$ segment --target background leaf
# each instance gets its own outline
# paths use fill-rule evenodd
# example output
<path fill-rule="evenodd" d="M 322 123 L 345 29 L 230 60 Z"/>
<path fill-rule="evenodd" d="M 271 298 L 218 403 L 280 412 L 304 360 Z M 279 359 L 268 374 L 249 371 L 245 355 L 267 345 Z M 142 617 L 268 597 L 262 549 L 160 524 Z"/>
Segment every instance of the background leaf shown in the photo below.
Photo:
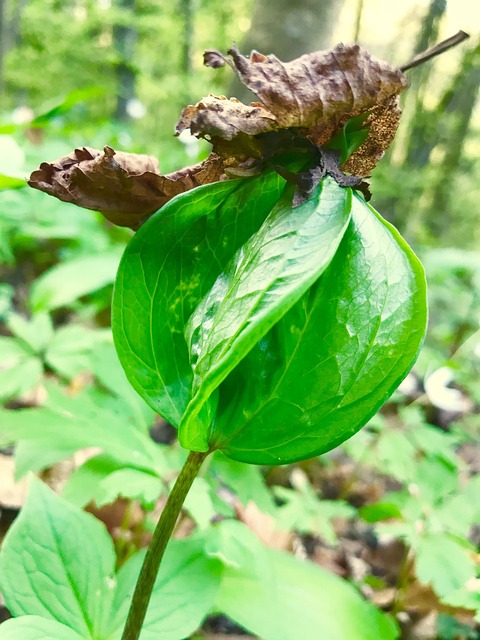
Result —
<path fill-rule="evenodd" d="M 20 618 L 7 620 L 2 625 L 0 632 L 1 640 L 82 640 L 82 637 L 70 628 L 54 620 L 44 618 L 37 616 L 28 615 Z"/>
<path fill-rule="evenodd" d="M 202 540 L 189 539 L 181 541 L 171 541 L 162 562 L 162 568 L 157 578 L 141 635 L 142 640 L 181 640 L 191 635 L 200 625 L 212 607 L 220 584 L 222 565 L 215 559 L 204 554 Z M 125 620 L 138 573 L 145 554 L 141 551 L 129 560 L 118 573 L 118 586 L 113 608 L 115 616 L 111 624 L 111 632 L 115 638 L 123 626 Z"/>
<path fill-rule="evenodd" d="M 27 501 L 19 517 L 9 531 L 4 541 L 0 558 L 0 582 L 7 606 L 14 616 L 32 614 L 58 621 L 72 628 L 84 638 L 94 638 L 101 634 L 103 626 L 109 617 L 110 603 L 114 593 L 115 583 L 113 577 L 115 558 L 112 542 L 105 528 L 94 517 L 79 510 L 57 496 L 40 481 L 32 480 Z"/>
<path fill-rule="evenodd" d="M 263 547 L 244 526 L 226 521 L 218 527 L 224 530 L 218 549 L 211 545 L 210 552 L 224 561 L 223 581 L 215 603 L 219 610 L 263 640 L 317 640 L 322 637 L 331 640 L 394 640 L 398 635 L 395 623 L 362 599 L 355 589 L 336 576 L 307 561 L 301 561 L 286 554 Z"/>
<path fill-rule="evenodd" d="M 30 300 L 31 306 L 34 311 L 49 311 L 69 304 L 80 297 L 97 290 L 113 282 L 120 259 L 119 251 L 105 252 L 105 253 L 72 259 L 51 268 L 36 280 L 32 289 Z"/>

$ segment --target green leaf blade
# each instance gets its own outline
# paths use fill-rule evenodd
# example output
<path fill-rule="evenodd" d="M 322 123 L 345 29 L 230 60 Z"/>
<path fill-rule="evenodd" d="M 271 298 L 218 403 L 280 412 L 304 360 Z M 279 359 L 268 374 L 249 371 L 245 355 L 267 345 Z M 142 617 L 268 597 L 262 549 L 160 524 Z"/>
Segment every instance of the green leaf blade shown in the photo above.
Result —
<path fill-rule="evenodd" d="M 224 562 L 223 580 L 216 601 L 216 608 L 263 640 L 317 640 L 321 638 L 332 640 L 395 640 L 398 636 L 398 631 L 394 622 L 361 597 L 352 586 L 334 575 L 308 561 L 301 561 L 284 553 L 263 547 L 248 530 L 237 523 L 226 521 L 211 531 L 210 553 Z"/>
<path fill-rule="evenodd" d="M 56 265 L 37 278 L 32 289 L 30 303 L 33 311 L 48 311 L 69 305 L 80 297 L 113 283 L 120 258 L 118 251 L 98 255 L 91 255 L 74 259 Z"/>
<path fill-rule="evenodd" d="M 277 174 L 271 172 L 251 180 L 228 181 L 200 187 L 175 198 L 144 224 L 130 242 L 122 259 L 115 284 L 112 323 L 115 343 L 120 360 L 131 384 L 153 409 L 177 427 L 190 399 L 193 375 L 184 333 L 187 320 L 235 253 L 259 227 L 279 197 L 285 183 Z"/>
<path fill-rule="evenodd" d="M 191 449 L 199 446 L 198 413 L 210 395 L 251 349 L 321 275 L 333 257 L 349 222 L 352 196 L 350 189 L 342 189 L 332 178 L 326 177 L 307 202 L 293 210 L 291 204 L 292 190 L 288 188 L 256 234 L 247 241 L 198 307 L 189 321 L 187 329 L 194 372 L 194 397 L 180 426 L 180 438 L 184 446 Z M 205 442 L 199 445 L 205 447 L 207 442 L 205 433 Z"/>
<path fill-rule="evenodd" d="M 244 359 L 219 389 L 220 397 L 216 420 L 211 432 L 211 442 L 228 456 L 241 461 L 262 464 L 281 464 L 322 453 L 338 445 L 361 428 L 389 396 L 411 368 L 422 343 L 426 325 L 426 300 L 424 274 L 419 262 L 396 232 L 359 198 L 353 200 L 352 221 L 333 260 L 321 278 Z"/>

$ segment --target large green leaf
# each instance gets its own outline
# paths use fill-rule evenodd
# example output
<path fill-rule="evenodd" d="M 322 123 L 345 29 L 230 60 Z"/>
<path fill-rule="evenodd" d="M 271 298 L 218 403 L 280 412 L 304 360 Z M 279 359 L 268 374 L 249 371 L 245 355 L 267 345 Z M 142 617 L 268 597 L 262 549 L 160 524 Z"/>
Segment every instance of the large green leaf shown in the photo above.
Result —
<path fill-rule="evenodd" d="M 354 196 L 351 223 L 333 260 L 327 270 L 302 298 L 250 352 L 220 386 L 217 413 L 209 434 L 210 447 L 219 449 L 232 458 L 257 464 L 280 464 L 316 455 L 336 446 L 360 429 L 390 395 L 411 368 L 422 342 L 426 325 L 426 297 L 424 275 L 420 263 L 396 231 L 359 197 Z"/>
<path fill-rule="evenodd" d="M 130 382 L 142 397 L 159 413 L 174 425 L 178 425 L 190 399 L 193 376 L 185 334 L 186 323 L 201 300 L 206 295 L 237 251 L 260 226 L 279 198 L 286 182 L 276 174 L 268 173 L 254 179 L 217 183 L 195 189 L 172 200 L 144 224 L 130 242 L 121 261 L 115 285 L 112 324 L 118 354 Z"/>
<path fill-rule="evenodd" d="M 250 181 L 213 184 L 176 198 L 141 228 L 126 250 L 117 278 L 114 305 L 114 334 L 119 356 L 132 384 L 154 409 L 180 428 L 179 438 L 186 448 L 197 450 L 218 449 L 233 459 L 260 464 L 278 464 L 309 457 L 333 448 L 355 433 L 387 399 L 412 366 L 422 341 L 426 324 L 425 280 L 420 264 L 398 233 L 359 197 L 327 178 L 304 206 L 289 209 L 289 185 L 281 197 L 282 183 L 271 173 Z M 352 218 L 345 232 L 351 205 Z"/>
<path fill-rule="evenodd" d="M 83 638 L 95 638 L 101 636 L 102 630 L 109 620 L 109 612 L 115 589 L 114 571 L 115 561 L 113 544 L 104 526 L 92 516 L 79 510 L 57 496 L 38 480 L 32 480 L 29 495 L 21 514 L 5 537 L 0 558 L 0 587 L 4 595 L 6 604 L 14 616 L 35 615 L 57 621 L 73 629 Z"/>
<path fill-rule="evenodd" d="M 184 446 L 191 449 L 207 449 L 209 445 L 207 435 L 212 411 L 203 411 L 206 421 L 203 431 L 200 426 L 199 413 L 212 393 L 253 347 L 300 298 L 319 277 L 333 258 L 350 219 L 352 193 L 350 189 L 342 189 L 332 178 L 326 177 L 304 204 L 292 210 L 293 189 L 287 188 L 278 203 L 269 214 L 261 228 L 245 243 L 194 312 L 188 323 L 187 331 L 194 374 L 193 396 L 180 427 L 180 437 Z"/>

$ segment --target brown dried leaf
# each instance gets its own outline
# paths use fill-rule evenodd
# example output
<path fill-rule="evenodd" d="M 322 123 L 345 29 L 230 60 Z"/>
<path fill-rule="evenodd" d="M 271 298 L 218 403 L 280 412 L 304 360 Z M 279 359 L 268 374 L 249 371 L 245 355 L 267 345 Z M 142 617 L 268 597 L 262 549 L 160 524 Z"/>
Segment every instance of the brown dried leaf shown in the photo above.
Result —
<path fill-rule="evenodd" d="M 39 169 L 33 172 L 28 181 L 29 185 L 65 201 L 89 209 L 100 211 L 108 220 L 117 225 L 138 229 L 148 217 L 176 195 L 200 185 L 220 180 L 223 175 L 223 161 L 213 153 L 203 162 L 164 176 L 159 173 L 157 160 L 150 156 L 120 152 L 106 146 L 103 151 L 84 147 L 52 163 L 42 163 Z"/>
<path fill-rule="evenodd" d="M 250 530 L 259 538 L 262 543 L 271 548 L 283 550 L 288 550 L 291 546 L 293 536 L 292 532 L 285 531 L 278 529 L 275 521 L 272 516 L 261 511 L 253 501 L 249 501 L 245 507 L 239 501 L 235 506 L 238 519 L 249 527 Z"/>

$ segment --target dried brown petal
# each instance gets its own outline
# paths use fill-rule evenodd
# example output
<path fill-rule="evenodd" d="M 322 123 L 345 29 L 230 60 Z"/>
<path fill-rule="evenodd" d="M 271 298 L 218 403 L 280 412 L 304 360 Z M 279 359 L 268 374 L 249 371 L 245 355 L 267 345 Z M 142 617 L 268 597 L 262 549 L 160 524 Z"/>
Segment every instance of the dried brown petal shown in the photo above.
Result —
<path fill-rule="evenodd" d="M 322 51 L 306 54 L 290 62 L 284 63 L 272 54 L 263 58 L 256 56 L 249 59 L 241 55 L 234 46 L 230 51 L 236 72 L 243 84 L 256 94 L 276 119 L 279 127 L 284 128 L 294 127 L 311 129 L 336 128 L 341 121 L 367 111 L 392 96 L 398 95 L 407 85 L 407 80 L 402 72 L 383 61 L 377 60 L 357 44 L 347 45 L 339 44 L 330 51 Z"/>
<path fill-rule="evenodd" d="M 180 119 L 176 127 L 177 135 L 189 127 L 192 134 L 209 139 L 217 137 L 229 141 L 241 134 L 253 136 L 278 128 L 275 116 L 259 103 L 253 103 L 247 106 L 235 98 L 228 99 L 224 96 L 210 96 L 203 99 L 194 106 L 190 105 L 183 109 Z"/>
<path fill-rule="evenodd" d="M 214 154 L 201 163 L 164 176 L 159 174 L 157 160 L 149 156 L 118 152 L 106 146 L 103 151 L 87 148 L 77 149 L 71 154 L 52 163 L 42 163 L 39 169 L 33 172 L 28 181 L 29 185 L 65 201 L 85 208 L 99 211 L 109 220 L 116 225 L 138 229 L 149 216 L 176 195 L 199 185 L 220 180 L 224 173 L 222 160 Z"/>
<path fill-rule="evenodd" d="M 283 63 L 273 55 L 266 56 L 253 50 L 250 58 L 241 55 L 234 46 L 229 52 L 233 60 L 232 66 L 242 82 L 263 101 L 246 106 L 235 99 L 211 96 L 183 110 L 177 129 L 177 134 L 189 127 L 192 134 L 212 140 L 215 151 L 225 158 L 242 155 L 246 158 L 255 146 L 244 138 L 284 129 L 294 129 L 317 145 L 325 145 L 348 119 L 362 113 L 371 112 L 367 122 L 371 131 L 366 141 L 344 168 L 349 171 L 354 167 L 358 169 L 357 175 L 364 176 L 369 174 L 393 138 L 398 125 L 399 113 L 396 97 L 407 85 L 407 79 L 401 71 L 382 61 L 377 60 L 357 44 L 347 45 L 340 44 L 330 51 L 321 51 L 305 55 L 288 63 Z M 207 64 L 217 66 L 218 59 L 226 60 L 219 52 L 208 51 Z"/>

